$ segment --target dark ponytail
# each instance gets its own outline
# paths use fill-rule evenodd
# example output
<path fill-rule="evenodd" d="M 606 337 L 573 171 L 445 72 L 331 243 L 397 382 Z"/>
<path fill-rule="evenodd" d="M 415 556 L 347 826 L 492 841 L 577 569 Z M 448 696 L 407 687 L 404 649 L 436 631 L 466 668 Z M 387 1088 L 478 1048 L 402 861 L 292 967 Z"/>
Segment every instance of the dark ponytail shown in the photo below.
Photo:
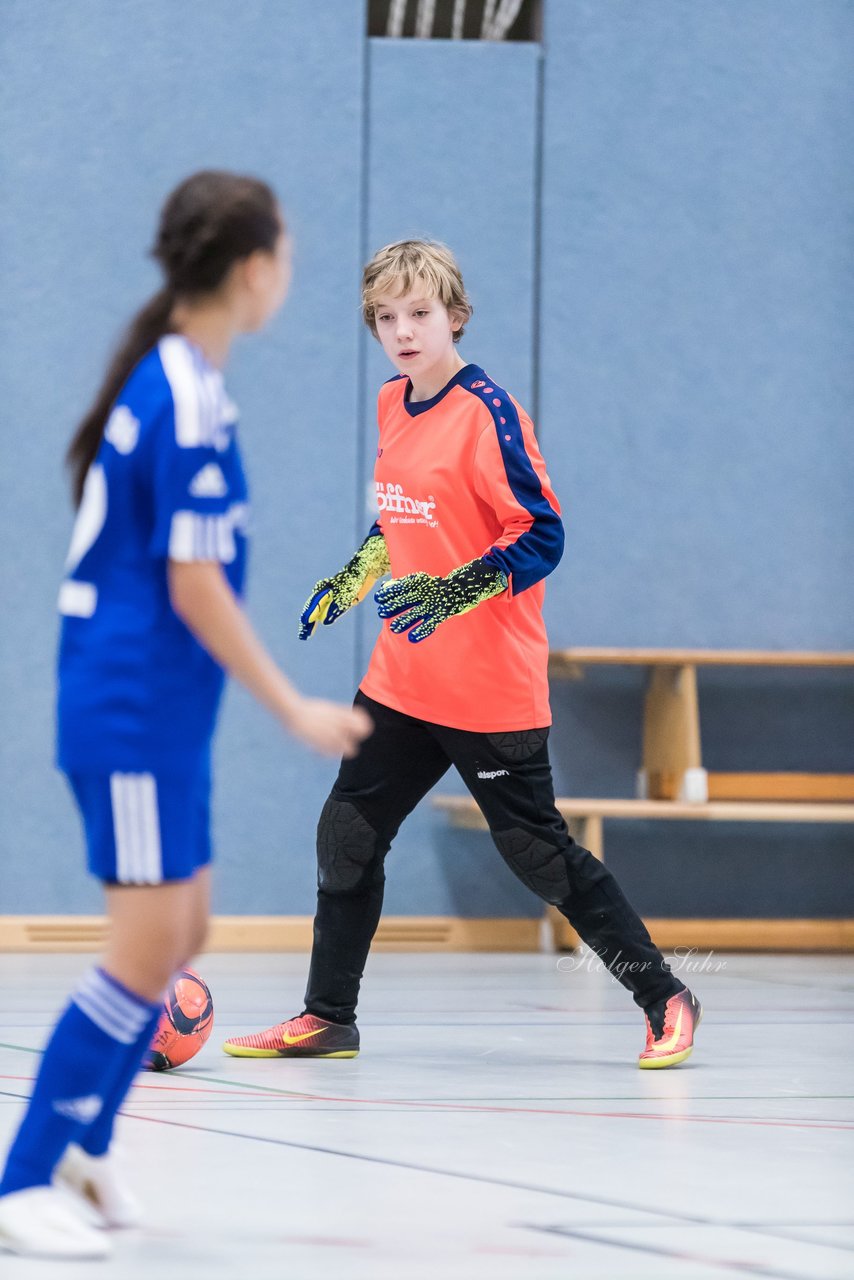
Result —
<path fill-rule="evenodd" d="M 71 474 L 72 494 L 75 507 L 79 506 L 86 475 L 98 452 L 107 420 L 113 404 L 134 365 L 168 331 L 174 296 L 168 287 L 164 287 L 141 309 L 132 322 L 110 363 L 102 385 L 92 406 L 77 428 L 66 453 L 66 462 Z"/>
<path fill-rule="evenodd" d="M 172 312 L 177 300 L 195 298 L 217 290 L 234 264 L 259 250 L 273 253 L 284 226 L 273 191 L 260 180 L 220 171 L 202 171 L 185 180 L 168 198 L 161 213 L 156 243 L 151 253 L 165 271 L 166 283 L 135 316 L 110 363 L 103 382 L 92 405 L 75 432 L 66 454 L 75 506 L 79 505 L 87 472 L 98 453 L 108 417 L 122 386 L 141 357 L 172 329 Z"/>

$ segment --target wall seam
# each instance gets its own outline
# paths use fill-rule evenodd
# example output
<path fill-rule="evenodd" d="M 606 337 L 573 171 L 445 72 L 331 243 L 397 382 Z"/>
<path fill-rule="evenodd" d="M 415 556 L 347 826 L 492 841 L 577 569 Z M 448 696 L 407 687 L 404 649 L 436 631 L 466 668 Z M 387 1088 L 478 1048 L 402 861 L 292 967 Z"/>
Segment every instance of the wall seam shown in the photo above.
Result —
<path fill-rule="evenodd" d="M 540 48 L 538 57 L 536 83 L 533 190 L 534 194 L 533 221 L 531 358 L 532 394 L 532 416 L 538 438 L 541 438 L 540 406 L 541 400 L 541 361 L 540 356 L 542 292 L 542 233 L 544 110 L 545 48 L 544 43 Z"/>
<path fill-rule="evenodd" d="M 361 173 L 359 204 L 359 283 L 361 280 L 361 270 L 368 257 L 370 182 L 371 66 L 371 40 L 368 33 L 367 0 L 365 0 L 363 34 L 361 135 L 360 133 Z M 355 532 L 354 546 L 360 545 L 365 518 L 365 494 L 367 478 L 366 456 L 368 427 L 366 410 L 368 335 L 359 313 L 359 332 L 357 352 L 357 373 L 356 377 L 357 407 L 356 419 L 357 451 L 355 474 L 356 489 L 354 514 Z M 356 609 L 356 622 L 354 652 L 354 686 L 358 685 L 364 669 L 365 628 L 363 611 Z"/>

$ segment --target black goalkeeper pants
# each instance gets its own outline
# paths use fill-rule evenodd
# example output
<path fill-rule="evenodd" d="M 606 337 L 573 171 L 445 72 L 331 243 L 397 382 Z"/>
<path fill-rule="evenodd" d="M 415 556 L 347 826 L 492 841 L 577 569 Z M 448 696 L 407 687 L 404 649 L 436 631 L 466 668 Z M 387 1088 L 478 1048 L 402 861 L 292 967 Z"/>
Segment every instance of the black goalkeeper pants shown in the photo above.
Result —
<path fill-rule="evenodd" d="M 643 1009 L 683 990 L 609 870 L 587 850 L 574 843 L 555 805 L 546 729 L 485 734 L 444 727 L 410 717 L 378 703 L 359 692 L 354 702 L 368 710 L 376 727 L 354 759 L 345 760 L 318 822 L 318 899 L 305 1008 L 310 1013 L 338 1023 L 353 1023 L 362 975 L 383 906 L 385 857 L 403 820 L 451 767 L 455 766 L 484 815 L 499 853 L 516 876 L 544 901 L 555 905 Z"/>

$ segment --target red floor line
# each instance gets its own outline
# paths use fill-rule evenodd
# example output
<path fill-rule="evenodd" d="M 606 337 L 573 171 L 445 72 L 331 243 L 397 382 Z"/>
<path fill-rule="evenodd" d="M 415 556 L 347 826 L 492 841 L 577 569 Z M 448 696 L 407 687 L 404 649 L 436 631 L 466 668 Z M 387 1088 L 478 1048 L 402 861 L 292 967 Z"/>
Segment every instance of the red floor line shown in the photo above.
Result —
<path fill-rule="evenodd" d="M 663 1122 L 738 1125 L 765 1127 L 829 1130 L 848 1132 L 854 1131 L 854 1124 L 820 1121 L 722 1117 L 705 1117 L 689 1115 L 661 1115 L 637 1112 L 591 1111 L 576 1109 L 566 1109 L 463 1104 L 373 1098 L 341 1097 L 328 1095 L 280 1093 L 270 1089 L 260 1096 L 295 1102 L 329 1102 L 348 1106 L 401 1107 L 416 1110 L 437 1110 L 445 1112 L 467 1112 L 494 1114 L 571 1116 L 581 1118 L 600 1118 L 646 1120 Z M 175 1092 L 224 1095 L 228 1097 L 259 1097 L 258 1091 L 204 1089 L 172 1085 L 145 1085 L 135 1084 L 134 1089 L 145 1089 L 166 1094 Z M 32 1082 L 33 1077 L 0 1075 L 0 1079 L 27 1081 Z"/>
<path fill-rule="evenodd" d="M 281 1091 L 270 1089 L 261 1094 L 257 1090 L 242 1090 L 236 1087 L 227 1089 L 202 1088 L 173 1084 L 170 1080 L 160 1084 L 147 1084 L 135 1082 L 131 1089 L 142 1089 L 164 1094 L 180 1093 L 211 1094 L 233 1097 L 255 1098 L 268 1097 L 298 1101 L 314 1101 L 313 1096 L 292 1091 Z M 0 1074 L 0 1080 L 12 1080 L 33 1083 L 35 1076 Z"/>
<path fill-rule="evenodd" d="M 824 1129 L 854 1131 L 854 1124 L 804 1120 L 760 1119 L 732 1117 L 704 1117 L 688 1115 L 658 1115 L 650 1113 L 602 1111 L 588 1111 L 576 1109 L 513 1107 L 435 1102 L 414 1102 L 410 1100 L 346 1097 L 328 1095 L 306 1094 L 298 1100 L 287 1094 L 294 1101 L 326 1102 L 353 1106 L 398 1107 L 426 1110 L 521 1115 L 558 1115 L 595 1118 L 640 1119 L 656 1121 L 685 1122 L 791 1128 Z M 272 1092 L 266 1096 L 280 1097 Z"/>
<path fill-rule="evenodd" d="M 688 1122 L 792 1128 L 854 1130 L 854 1124 L 838 1124 L 822 1121 L 791 1121 L 779 1119 L 745 1119 L 737 1117 L 704 1117 L 685 1115 L 659 1115 L 635 1112 L 591 1111 L 568 1109 L 521 1107 L 516 1108 L 487 1105 L 418 1102 L 414 1104 L 410 1100 L 350 1098 L 327 1095 L 305 1094 L 305 1100 L 362 1105 L 411 1107 L 479 1113 L 528 1115 L 534 1114 L 600 1118 L 657 1120 L 662 1121 Z"/>
<path fill-rule="evenodd" d="M 291 1141 L 262 1134 L 249 1134 L 150 1116 L 140 1115 L 131 1117 L 159 1125 L 212 1135 L 246 1140 L 274 1146 L 351 1159 L 382 1166 L 400 1168 L 416 1172 L 532 1192 L 583 1202 L 630 1210 L 659 1218 L 665 1218 L 679 1225 L 686 1223 L 717 1227 L 730 1226 L 737 1230 L 746 1229 L 736 1223 L 722 1223 L 670 1210 L 664 1210 L 629 1204 L 578 1192 L 571 1192 L 481 1175 L 417 1164 L 412 1162 Z M 662 1252 L 654 1247 L 623 1242 L 617 1237 L 603 1239 L 591 1234 L 588 1238 L 594 1243 L 611 1244 L 639 1251 Z M 761 1274 L 779 1280 L 807 1280 L 804 1276 L 772 1271 L 747 1263 L 749 1274 Z M 532 1224 L 518 1223 L 531 1229 L 584 1239 L 583 1233 L 550 1227 L 537 1227 Z M 725 1259 L 722 1266 L 727 1267 L 734 1265 Z M 719 1265 L 714 1258 L 710 1265 Z M 756 1234 L 764 1234 L 760 1228 Z M 673 1256 L 681 1256 L 680 1250 Z"/>

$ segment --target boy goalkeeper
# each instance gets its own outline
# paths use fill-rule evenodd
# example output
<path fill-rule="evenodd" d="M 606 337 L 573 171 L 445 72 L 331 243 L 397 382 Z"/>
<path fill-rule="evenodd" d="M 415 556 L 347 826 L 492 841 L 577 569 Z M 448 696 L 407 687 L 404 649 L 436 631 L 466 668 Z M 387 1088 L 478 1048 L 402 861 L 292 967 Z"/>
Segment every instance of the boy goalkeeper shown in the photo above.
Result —
<path fill-rule="evenodd" d="M 401 823 L 453 764 L 484 813 L 498 851 L 516 876 L 543 900 L 555 905 L 631 994 L 646 1016 L 647 1043 L 638 1061 L 641 1067 L 670 1067 L 688 1058 L 700 1012 L 699 1002 L 672 973 L 612 875 L 591 853 L 574 843 L 555 805 L 549 758 L 548 642 L 542 617 L 545 578 L 560 561 L 565 539 L 558 506 L 527 414 L 491 377 L 459 356 L 456 345 L 472 312 L 457 263 L 444 245 L 408 240 L 380 249 L 363 272 L 363 317 L 399 373 L 379 390 L 379 440 L 375 476 L 379 517 L 362 545 L 343 570 L 317 584 L 301 616 L 301 639 L 334 622 L 389 572 L 393 578 L 375 593 L 380 615 L 385 621 L 355 701 L 368 711 L 376 727 L 356 758 L 344 760 L 318 825 L 318 900 L 305 1012 L 263 1032 L 226 1041 L 225 1052 L 246 1057 L 353 1057 L 359 1052 L 356 1007 L 362 973 L 382 909 L 385 857 Z"/>

